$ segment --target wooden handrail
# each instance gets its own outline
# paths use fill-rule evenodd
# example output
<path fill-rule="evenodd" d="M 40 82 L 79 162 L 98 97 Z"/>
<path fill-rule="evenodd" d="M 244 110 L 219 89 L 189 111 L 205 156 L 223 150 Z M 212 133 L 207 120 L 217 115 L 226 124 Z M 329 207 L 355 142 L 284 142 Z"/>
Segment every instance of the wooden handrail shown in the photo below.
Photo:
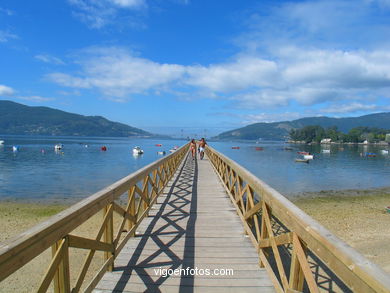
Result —
<path fill-rule="evenodd" d="M 129 238 L 135 235 L 135 231 L 158 197 L 183 160 L 188 151 L 189 144 L 186 144 L 173 153 L 150 164 L 116 182 L 43 222 L 7 241 L 0 244 L 0 282 L 47 249 L 52 247 L 53 253 L 53 260 L 37 292 L 45 292 L 54 278 L 54 292 L 69 292 L 70 287 L 74 293 L 79 291 L 94 254 L 96 250 L 104 250 L 106 262 L 86 289 L 92 290 L 104 271 L 112 269 L 114 260 Z M 68 247 L 73 247 L 91 250 L 85 262 L 84 266 L 74 287 L 70 286 L 69 273 Z M 70 233 L 102 209 L 105 211 L 105 217 L 95 239 L 89 239 L 75 236 Z M 113 212 L 120 214 L 123 219 L 116 235 L 113 229 Z M 129 193 L 127 206 L 125 210 L 115 202 L 125 192 Z M 121 236 L 126 222 L 128 222 L 128 229 L 123 239 Z M 141 188 L 136 184 L 142 184 Z M 136 207 L 136 196 L 138 202 Z"/>
<path fill-rule="evenodd" d="M 246 233 L 250 238 L 254 246 L 258 249 L 261 266 L 265 266 L 271 277 L 278 292 L 289 292 L 302 291 L 305 285 L 312 292 L 318 292 L 318 287 L 308 261 L 308 252 L 313 254 L 336 276 L 353 292 L 390 292 L 390 276 L 385 272 L 349 246 L 297 207 L 285 197 L 262 181 L 237 163 L 210 147 L 207 147 L 206 152 L 215 170 L 226 189 L 244 225 Z M 290 262 L 290 273 L 287 277 L 279 249 L 280 245 L 284 246 L 288 243 L 291 257 Z M 287 231 L 275 236 L 271 223 L 279 222 Z M 276 263 L 273 267 L 270 263 Z"/>

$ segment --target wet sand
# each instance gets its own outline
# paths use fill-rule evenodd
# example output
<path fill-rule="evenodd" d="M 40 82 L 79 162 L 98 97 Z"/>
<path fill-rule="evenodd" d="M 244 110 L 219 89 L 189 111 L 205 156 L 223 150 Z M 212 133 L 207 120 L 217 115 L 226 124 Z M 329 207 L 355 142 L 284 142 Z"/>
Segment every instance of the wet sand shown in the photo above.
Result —
<path fill-rule="evenodd" d="M 293 200 L 296 205 L 319 222 L 333 233 L 390 274 L 390 213 L 386 213 L 386 207 L 390 205 L 390 188 L 381 188 L 383 189 L 359 190 L 325 191 L 318 193 L 309 193 L 301 194 L 301 197 Z"/>

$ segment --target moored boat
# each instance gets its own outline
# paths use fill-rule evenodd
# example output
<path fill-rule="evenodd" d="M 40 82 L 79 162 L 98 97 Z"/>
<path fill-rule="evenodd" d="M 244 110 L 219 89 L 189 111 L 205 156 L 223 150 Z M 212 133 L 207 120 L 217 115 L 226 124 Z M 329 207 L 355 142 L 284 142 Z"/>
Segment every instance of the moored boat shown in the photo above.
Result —
<path fill-rule="evenodd" d="M 381 152 L 384 156 L 385 155 L 389 154 L 389 151 L 387 150 L 381 150 Z"/>
<path fill-rule="evenodd" d="M 133 148 L 133 154 L 138 155 L 142 154 L 145 152 L 138 146 L 137 146 Z"/>
<path fill-rule="evenodd" d="M 61 150 L 63 147 L 63 145 L 59 143 L 60 144 L 56 144 L 54 147 L 55 150 Z"/>
<path fill-rule="evenodd" d="M 240 147 L 236 146 L 234 146 L 230 148 L 234 149 L 240 149 Z"/>
<path fill-rule="evenodd" d="M 157 154 L 160 155 L 164 155 L 167 153 L 164 151 L 158 151 Z"/>
<path fill-rule="evenodd" d="M 303 159 L 312 160 L 314 159 L 314 155 L 308 154 L 307 155 L 303 155 Z"/>
<path fill-rule="evenodd" d="M 0 140 L 0 145 L 4 145 L 5 141 L 4 140 Z"/>
<path fill-rule="evenodd" d="M 297 158 L 296 160 L 295 158 L 295 162 L 309 163 L 309 159 L 301 159 Z"/>

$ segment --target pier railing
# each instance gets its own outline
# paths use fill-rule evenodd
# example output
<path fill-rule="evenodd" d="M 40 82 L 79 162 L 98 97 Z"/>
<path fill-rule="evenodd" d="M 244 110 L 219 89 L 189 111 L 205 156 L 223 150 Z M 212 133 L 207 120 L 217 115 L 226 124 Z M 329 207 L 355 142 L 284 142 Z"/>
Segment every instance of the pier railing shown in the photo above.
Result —
<path fill-rule="evenodd" d="M 209 146 L 206 150 L 208 156 L 225 187 L 243 223 L 245 231 L 258 251 L 260 266 L 265 267 L 270 275 L 277 292 L 300 292 L 304 291 L 315 292 L 323 291 L 334 292 L 390 292 L 390 276 L 354 250 L 302 211 L 286 198 L 229 158 L 223 155 Z"/>
<path fill-rule="evenodd" d="M 9 276 L 51 247 L 52 251 L 52 259 L 38 287 L 36 292 L 46 292 L 53 283 L 54 292 L 91 292 L 106 271 L 112 270 L 115 259 L 130 237 L 134 236 L 137 228 L 141 222 L 146 216 L 160 194 L 179 166 L 188 151 L 188 143 L 175 152 L 135 172 L 63 211 L 46 221 L 19 235 L 12 240 L 0 245 L 0 282 Z M 93 239 L 77 236 L 72 232 L 85 222 L 100 211 L 104 212 L 99 224 L 94 225 L 95 230 L 88 233 L 96 235 Z M 82 249 L 87 251 L 84 262 L 72 283 L 70 276 L 70 270 L 75 271 L 71 266 L 73 253 L 69 254 L 70 248 Z M 93 259 L 97 252 L 104 252 L 104 263 L 95 269 L 90 279 L 86 281 L 86 276 L 89 271 Z M 23 284 L 23 280 L 18 281 Z"/>

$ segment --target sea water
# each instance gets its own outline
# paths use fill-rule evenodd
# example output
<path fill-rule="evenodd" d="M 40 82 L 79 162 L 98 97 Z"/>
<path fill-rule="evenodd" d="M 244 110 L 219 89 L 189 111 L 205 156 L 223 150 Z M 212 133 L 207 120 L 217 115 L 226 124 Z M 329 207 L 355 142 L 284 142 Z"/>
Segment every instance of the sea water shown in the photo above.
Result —
<path fill-rule="evenodd" d="M 128 138 L 59 137 L 19 136 L 2 136 L 0 139 L 5 140 L 5 145 L 0 145 L 0 200 L 12 199 L 75 201 L 86 197 L 162 157 L 158 152 L 165 151 L 167 155 L 172 147 L 182 145 L 187 142 L 183 140 L 171 140 Z M 248 142 L 208 142 L 216 149 L 246 168 L 268 184 L 283 194 L 291 196 L 308 191 L 351 189 L 365 189 L 390 186 L 390 156 L 381 154 L 380 150 L 385 147 L 367 146 L 346 146 L 337 145 L 327 146 L 286 145 L 282 142 L 266 142 L 259 144 Z M 308 164 L 295 162 L 295 158 L 300 158 L 298 151 L 308 151 L 314 154 L 314 159 Z M 143 155 L 133 156 L 132 149 L 139 145 L 144 151 Z M 360 155 L 366 152 L 377 152 L 377 157 L 365 157 Z M 53 147 L 60 142 L 64 147 L 56 152 Z M 330 149 L 330 153 L 322 153 L 323 148 Z M 19 146 L 17 153 L 12 150 L 13 146 Z M 108 151 L 102 151 L 101 146 L 106 146 Z M 293 150 L 284 150 L 288 146 Z M 231 148 L 238 145 L 240 149 Z M 260 151 L 255 147 L 262 147 Z M 155 146 L 162 143 L 161 147 Z"/>

